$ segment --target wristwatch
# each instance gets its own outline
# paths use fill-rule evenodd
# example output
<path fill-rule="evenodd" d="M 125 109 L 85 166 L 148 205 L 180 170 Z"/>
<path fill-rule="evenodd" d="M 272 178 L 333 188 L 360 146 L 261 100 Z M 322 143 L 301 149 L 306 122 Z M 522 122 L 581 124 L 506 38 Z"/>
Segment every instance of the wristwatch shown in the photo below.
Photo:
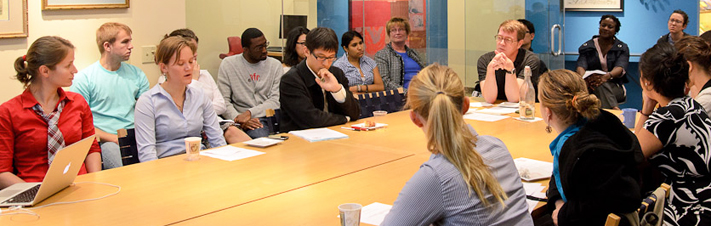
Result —
<path fill-rule="evenodd" d="M 503 70 L 507 73 L 505 74 L 514 74 L 515 76 L 515 69 L 514 67 L 511 71 L 505 70 L 507 69 L 501 69 Z"/>

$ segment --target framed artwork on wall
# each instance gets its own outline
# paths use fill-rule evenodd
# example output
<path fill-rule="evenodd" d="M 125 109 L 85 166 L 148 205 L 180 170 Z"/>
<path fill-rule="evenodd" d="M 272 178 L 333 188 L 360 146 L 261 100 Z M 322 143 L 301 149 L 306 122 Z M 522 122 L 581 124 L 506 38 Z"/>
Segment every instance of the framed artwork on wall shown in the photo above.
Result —
<path fill-rule="evenodd" d="M 28 19 L 27 14 L 27 0 L 0 0 L 0 38 L 24 38 L 28 36 L 28 27 L 27 23 Z"/>
<path fill-rule="evenodd" d="M 618 12 L 623 12 L 623 0 L 564 0 L 564 7 L 566 11 L 597 11 Z"/>
<path fill-rule="evenodd" d="M 129 0 L 42 0 L 42 10 L 54 10 L 77 9 L 95 9 L 118 8 L 129 8 Z"/>

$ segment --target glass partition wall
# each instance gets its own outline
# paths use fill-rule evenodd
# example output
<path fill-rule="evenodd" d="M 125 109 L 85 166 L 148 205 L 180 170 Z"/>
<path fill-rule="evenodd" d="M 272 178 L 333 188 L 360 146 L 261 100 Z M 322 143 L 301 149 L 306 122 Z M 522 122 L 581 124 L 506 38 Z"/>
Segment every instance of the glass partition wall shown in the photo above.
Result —
<path fill-rule="evenodd" d="M 366 47 L 366 55 L 371 57 L 389 42 L 385 26 L 388 20 L 395 16 L 407 19 L 411 25 L 411 31 L 408 42 L 408 46 L 417 50 L 430 64 L 436 62 L 453 68 L 460 76 L 467 87 L 473 87 L 478 83 L 477 61 L 482 54 L 494 50 L 496 45 L 494 39 L 499 25 L 503 20 L 525 18 L 533 22 L 536 27 L 536 36 L 533 42 L 533 49 L 547 64 L 550 69 L 563 68 L 563 58 L 551 53 L 560 50 L 558 41 L 563 40 L 556 29 L 551 37 L 551 28 L 558 24 L 563 28 L 563 14 L 560 8 L 560 0 L 366 0 L 261 0 L 257 1 L 245 0 L 214 0 L 208 4 L 199 0 L 186 0 L 187 27 L 192 29 L 200 36 L 199 61 L 201 68 L 206 69 L 216 77 L 221 60 L 217 56 L 228 51 L 227 37 L 240 36 L 246 28 L 255 27 L 260 29 L 270 43 L 270 56 L 279 58 L 280 47 L 285 46 L 285 34 L 280 34 L 280 30 L 293 26 L 292 22 L 304 23 L 301 19 L 305 18 L 306 27 L 326 26 L 334 29 L 339 38 L 346 30 L 356 30 L 364 36 Z M 339 48 L 338 57 L 345 53 Z"/>

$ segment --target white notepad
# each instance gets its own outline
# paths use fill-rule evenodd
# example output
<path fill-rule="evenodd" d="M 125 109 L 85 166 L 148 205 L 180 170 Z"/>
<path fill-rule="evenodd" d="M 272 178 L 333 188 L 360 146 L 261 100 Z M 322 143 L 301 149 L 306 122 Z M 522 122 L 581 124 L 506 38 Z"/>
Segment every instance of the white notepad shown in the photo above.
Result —
<path fill-rule="evenodd" d="M 547 162 L 525 158 L 515 158 L 514 162 L 519 173 L 522 179 L 526 181 L 530 181 L 548 178 L 551 176 L 553 168 L 553 163 Z"/>
<path fill-rule="evenodd" d="M 328 140 L 348 138 L 348 135 L 339 132 L 326 128 L 319 128 L 317 129 L 313 129 L 293 131 L 289 132 L 289 133 L 309 141 L 314 142 Z"/>

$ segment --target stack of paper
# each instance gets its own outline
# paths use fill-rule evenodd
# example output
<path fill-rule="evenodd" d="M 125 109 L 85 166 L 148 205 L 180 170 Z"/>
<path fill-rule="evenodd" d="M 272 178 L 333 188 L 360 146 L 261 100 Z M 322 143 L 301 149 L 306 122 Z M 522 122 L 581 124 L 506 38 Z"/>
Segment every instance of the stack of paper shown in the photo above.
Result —
<path fill-rule="evenodd" d="M 339 132 L 326 128 L 321 128 L 317 129 L 313 129 L 294 131 L 288 133 L 302 138 L 311 142 L 338 139 L 348 138 L 348 135 Z"/>
<path fill-rule="evenodd" d="M 531 183 L 523 182 L 523 186 L 527 196 L 532 196 L 538 198 L 546 198 L 546 194 L 541 191 L 546 187 L 538 183 Z M 538 201 L 532 200 L 527 198 L 527 203 L 529 207 L 529 213 L 530 211 L 531 213 L 538 203 Z"/>
<path fill-rule="evenodd" d="M 494 107 L 490 108 L 488 108 L 475 111 L 478 113 L 491 114 L 496 114 L 498 115 L 515 113 L 518 109 L 516 108 L 495 107 Z"/>
<path fill-rule="evenodd" d="M 553 168 L 553 163 L 547 162 L 525 158 L 518 158 L 513 160 L 520 175 L 523 180 L 529 181 L 548 178 L 551 176 Z"/>
<path fill-rule="evenodd" d="M 203 151 L 200 154 L 202 155 L 224 160 L 228 161 L 232 161 L 260 155 L 266 153 L 257 151 L 227 145 L 221 147 Z"/>
<path fill-rule="evenodd" d="M 507 118 L 509 118 L 509 116 L 505 116 L 489 114 L 486 114 L 474 112 L 467 112 L 464 116 L 465 119 L 468 119 L 481 121 L 492 122 L 500 120 Z"/>

